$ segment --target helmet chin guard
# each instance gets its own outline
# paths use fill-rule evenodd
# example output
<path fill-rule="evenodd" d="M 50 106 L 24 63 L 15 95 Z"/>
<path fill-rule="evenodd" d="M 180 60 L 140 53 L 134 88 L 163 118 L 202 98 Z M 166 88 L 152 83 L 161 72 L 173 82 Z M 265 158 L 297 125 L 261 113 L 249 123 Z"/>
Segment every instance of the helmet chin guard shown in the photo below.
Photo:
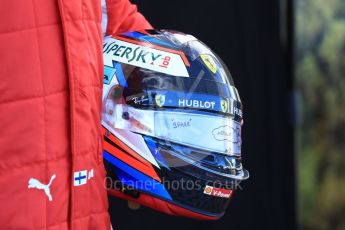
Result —
<path fill-rule="evenodd" d="M 241 181 L 249 178 L 249 173 L 242 166 L 241 144 L 242 146 L 241 129 L 243 121 L 242 106 L 240 98 L 229 71 L 219 57 L 205 45 L 193 36 L 174 31 L 162 30 L 148 30 L 131 32 L 106 37 L 103 42 L 104 76 L 102 122 L 104 133 L 104 163 L 108 173 L 107 184 L 110 194 L 130 201 L 131 205 L 135 208 L 140 204 L 168 214 L 207 220 L 219 219 L 224 213 L 234 192 Z"/>

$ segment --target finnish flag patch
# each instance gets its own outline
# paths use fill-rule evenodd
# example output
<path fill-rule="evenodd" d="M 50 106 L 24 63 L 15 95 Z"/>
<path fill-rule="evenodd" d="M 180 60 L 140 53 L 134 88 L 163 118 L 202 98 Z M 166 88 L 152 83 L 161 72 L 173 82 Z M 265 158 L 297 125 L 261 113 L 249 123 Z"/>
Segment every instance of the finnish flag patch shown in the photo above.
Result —
<path fill-rule="evenodd" d="M 94 171 L 92 168 L 90 171 L 86 170 L 78 171 L 74 172 L 74 186 L 80 186 L 88 183 L 87 182 L 87 181 L 94 177 Z"/>

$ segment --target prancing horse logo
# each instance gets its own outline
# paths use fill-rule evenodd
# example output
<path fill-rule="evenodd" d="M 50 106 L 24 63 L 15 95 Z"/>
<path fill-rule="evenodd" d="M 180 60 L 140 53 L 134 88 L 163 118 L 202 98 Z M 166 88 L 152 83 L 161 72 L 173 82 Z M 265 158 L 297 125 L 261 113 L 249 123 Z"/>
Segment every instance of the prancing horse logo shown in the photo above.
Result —
<path fill-rule="evenodd" d="M 29 189 L 33 188 L 40 189 L 44 190 L 44 191 L 47 196 L 50 202 L 51 200 L 52 202 L 52 196 L 50 192 L 50 187 L 53 181 L 56 177 L 56 176 L 57 175 L 53 174 L 48 184 L 47 185 L 43 184 L 38 180 L 34 178 L 30 178 L 28 182 L 28 187 Z"/>
<path fill-rule="evenodd" d="M 155 101 L 157 106 L 162 107 L 165 103 L 165 95 L 158 94 L 156 95 L 155 96 Z"/>

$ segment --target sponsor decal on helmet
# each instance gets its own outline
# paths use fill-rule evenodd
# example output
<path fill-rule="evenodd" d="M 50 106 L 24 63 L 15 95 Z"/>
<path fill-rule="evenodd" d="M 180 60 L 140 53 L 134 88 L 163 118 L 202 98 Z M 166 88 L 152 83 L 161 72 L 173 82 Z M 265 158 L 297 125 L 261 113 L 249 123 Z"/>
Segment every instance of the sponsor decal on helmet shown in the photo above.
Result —
<path fill-rule="evenodd" d="M 171 119 L 172 121 L 173 128 L 181 128 L 190 127 L 191 125 L 191 123 L 192 119 L 190 117 L 189 119 L 184 121 L 173 119 Z"/>
<path fill-rule="evenodd" d="M 161 94 L 157 94 L 156 96 L 155 94 L 155 99 L 156 105 L 160 107 L 164 106 L 165 102 L 165 100 L 166 96 Z"/>
<path fill-rule="evenodd" d="M 185 77 L 189 77 L 189 75 L 183 60 L 179 54 L 173 53 L 157 49 L 153 47 L 140 45 L 108 37 L 105 41 L 103 45 L 104 60 L 104 64 L 110 67 L 113 61 L 124 63 L 136 66 L 155 71 L 175 76 Z"/>
<path fill-rule="evenodd" d="M 217 71 L 217 65 L 214 60 L 212 56 L 208 54 L 201 54 L 200 56 L 204 63 L 208 68 L 211 72 L 215 74 Z"/>
<path fill-rule="evenodd" d="M 214 109 L 216 104 L 216 102 L 214 101 L 208 101 L 184 99 L 179 99 L 178 102 L 178 106 L 181 107 L 190 107 L 194 108 L 209 109 Z"/>
<path fill-rule="evenodd" d="M 232 192 L 234 191 L 220 188 L 218 188 L 206 185 L 205 189 L 204 190 L 204 194 L 217 197 L 226 198 L 230 198 L 232 194 Z"/>
<path fill-rule="evenodd" d="M 229 106 L 228 105 L 228 101 L 224 99 L 221 99 L 221 106 L 222 112 L 226 113 L 227 111 L 228 113 Z"/>
<path fill-rule="evenodd" d="M 143 103 L 148 101 L 150 99 L 145 96 L 147 95 L 143 95 L 139 96 L 134 96 L 129 99 L 126 100 L 130 100 L 136 105 L 142 105 Z"/>
<path fill-rule="evenodd" d="M 231 99 L 232 103 L 230 110 L 230 113 L 234 115 L 235 115 L 235 117 L 243 118 L 242 106 L 241 102 L 233 99 Z"/>
<path fill-rule="evenodd" d="M 192 94 L 183 92 L 161 91 L 149 91 L 148 93 L 144 93 L 134 94 L 130 96 L 126 97 L 126 102 L 131 105 L 154 106 L 163 107 L 172 107 L 191 108 L 207 110 L 224 113 L 232 115 L 236 115 L 233 112 L 233 100 L 231 99 L 218 96 L 193 93 Z"/>
<path fill-rule="evenodd" d="M 241 118 L 243 117 L 243 113 L 241 108 L 234 107 L 233 109 L 233 113 Z"/>
<path fill-rule="evenodd" d="M 235 107 L 234 108 L 234 114 L 242 118 L 243 116 L 243 114 L 242 109 Z"/>
<path fill-rule="evenodd" d="M 211 195 L 213 190 L 213 187 L 209 186 L 206 186 L 204 190 L 204 194 L 206 194 Z"/>
<path fill-rule="evenodd" d="M 175 91 L 175 92 L 170 91 L 166 92 L 163 91 L 158 94 L 163 94 L 164 92 L 165 97 L 164 106 L 171 107 L 177 107 L 186 108 L 199 109 L 208 110 L 231 114 L 230 109 L 230 99 L 218 96 L 204 94 L 194 93 L 188 93 Z"/>
<path fill-rule="evenodd" d="M 216 140 L 221 141 L 229 141 L 233 143 L 241 143 L 241 131 L 240 127 L 231 127 L 227 125 L 224 125 L 214 129 L 212 132 L 212 134 Z"/>

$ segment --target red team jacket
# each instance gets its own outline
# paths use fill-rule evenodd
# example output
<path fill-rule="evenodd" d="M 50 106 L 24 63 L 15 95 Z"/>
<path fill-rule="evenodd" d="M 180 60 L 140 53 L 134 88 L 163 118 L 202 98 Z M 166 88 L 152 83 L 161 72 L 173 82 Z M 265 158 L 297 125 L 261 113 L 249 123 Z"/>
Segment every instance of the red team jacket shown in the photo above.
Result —
<path fill-rule="evenodd" d="M 106 191 L 104 185 L 105 172 L 102 161 L 101 110 L 101 102 L 103 71 L 102 55 L 101 0 L 1 0 L 0 5 L 0 176 L 0 229 L 110 229 Z M 108 25 L 107 34 L 138 29 L 151 28 L 143 16 L 137 12 L 136 7 L 125 0 L 106 0 Z"/>

